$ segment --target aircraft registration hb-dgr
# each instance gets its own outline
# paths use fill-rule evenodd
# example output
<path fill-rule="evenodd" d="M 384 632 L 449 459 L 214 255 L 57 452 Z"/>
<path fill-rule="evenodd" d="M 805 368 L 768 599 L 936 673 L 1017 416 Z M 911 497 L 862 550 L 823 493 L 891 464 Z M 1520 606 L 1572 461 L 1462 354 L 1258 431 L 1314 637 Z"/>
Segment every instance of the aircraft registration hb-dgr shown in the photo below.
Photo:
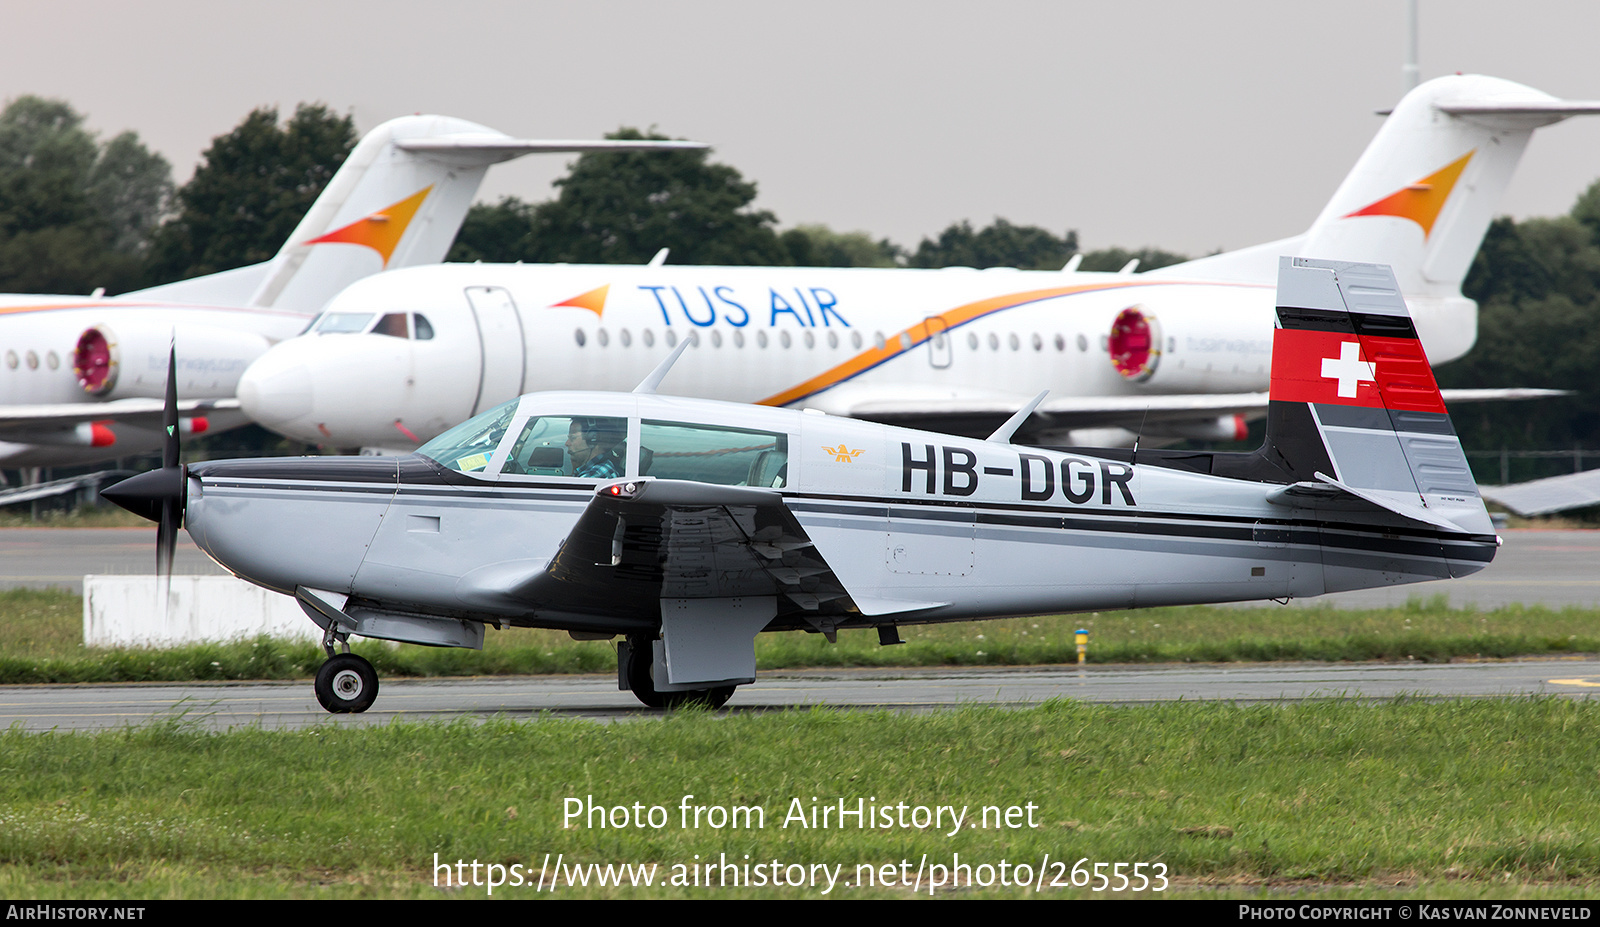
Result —
<path fill-rule="evenodd" d="M 299 334 L 332 296 L 357 279 L 384 269 L 436 263 L 444 258 L 490 165 L 532 153 L 707 147 L 693 142 L 649 140 L 519 140 L 474 123 L 449 117 L 416 115 L 390 120 L 370 131 L 351 152 L 274 258 L 262 263 L 112 297 L 0 295 L 0 466 L 21 467 L 81 464 L 141 453 L 161 447 L 162 393 L 170 343 L 176 338 L 182 363 L 179 386 L 185 430 L 216 430 L 245 423 L 235 398 L 240 376 L 270 345 Z"/>
<path fill-rule="evenodd" d="M 106 490 L 111 501 L 162 522 L 163 556 L 169 556 L 178 517 L 201 548 L 241 578 L 295 598 L 322 629 L 329 658 L 316 678 L 315 694 L 330 712 L 365 711 L 378 692 L 377 674 L 346 642 L 355 635 L 441 646 L 481 648 L 486 625 L 564 629 L 579 639 L 626 638 L 619 646 L 619 684 L 653 707 L 698 699 L 718 706 L 755 675 L 754 636 L 762 631 L 878 628 L 882 643 L 898 643 L 897 625 L 1144 606 L 1277 599 L 1467 575 L 1488 565 L 1499 545 L 1393 275 L 1383 266 L 1284 258 L 1281 267 L 1266 441 L 1253 453 L 1041 448 L 1008 443 L 1030 404 L 984 441 L 816 413 L 655 395 L 677 351 L 632 393 L 562 392 L 524 395 L 449 430 L 410 456 L 232 460 L 178 466 L 175 440 L 166 466 Z"/>
<path fill-rule="evenodd" d="M 1275 274 L 1280 254 L 1392 265 L 1431 359 L 1441 363 L 1464 355 L 1476 338 L 1476 306 L 1459 288 L 1534 127 L 1600 109 L 1600 103 L 1561 100 L 1512 82 L 1481 76 L 1454 76 L 1427 82 L 1403 98 L 1309 230 L 1297 237 L 1142 273 L 948 269 L 451 264 L 392 271 L 361 280 L 337 296 L 307 334 L 275 346 L 251 366 L 240 382 L 240 402 L 253 420 L 280 433 L 322 446 L 410 450 L 455 424 L 521 393 L 554 389 L 629 389 L 684 337 L 698 343 L 673 375 L 680 395 L 795 407 L 981 437 L 1041 388 L 1053 394 L 1017 433 L 1033 444 L 1085 444 L 1242 439 L 1242 419 L 1266 412 Z M 429 338 L 395 335 L 425 319 Z M 1484 392 L 1447 398 L 1509 398 L 1517 392 Z"/>

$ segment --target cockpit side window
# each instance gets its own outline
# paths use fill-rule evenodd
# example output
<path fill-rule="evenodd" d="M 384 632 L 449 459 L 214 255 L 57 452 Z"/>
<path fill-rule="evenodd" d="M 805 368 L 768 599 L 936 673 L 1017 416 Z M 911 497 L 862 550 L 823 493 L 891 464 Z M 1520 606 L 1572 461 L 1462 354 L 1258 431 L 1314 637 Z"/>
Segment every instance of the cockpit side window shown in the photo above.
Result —
<path fill-rule="evenodd" d="M 403 313 L 389 313 L 382 316 L 376 326 L 372 329 L 372 333 L 404 339 L 408 338 L 408 330 L 407 315 Z"/>
<path fill-rule="evenodd" d="M 644 421 L 640 433 L 640 474 L 663 479 L 689 480 L 722 485 L 742 485 L 781 488 L 786 485 L 788 435 L 694 424 Z"/>
<path fill-rule="evenodd" d="M 625 475 L 627 419 L 619 417 L 589 416 L 542 416 L 528 420 L 501 470 L 501 474 L 515 476 L 567 476 L 589 479 L 619 478 Z"/>
<path fill-rule="evenodd" d="M 414 314 L 414 336 L 416 340 L 431 340 L 434 336 L 434 329 L 425 316 L 418 314 Z"/>
<path fill-rule="evenodd" d="M 452 428 L 420 447 L 417 453 L 432 459 L 445 467 L 465 473 L 480 473 L 488 467 L 518 409 L 519 399 L 513 399 Z"/>

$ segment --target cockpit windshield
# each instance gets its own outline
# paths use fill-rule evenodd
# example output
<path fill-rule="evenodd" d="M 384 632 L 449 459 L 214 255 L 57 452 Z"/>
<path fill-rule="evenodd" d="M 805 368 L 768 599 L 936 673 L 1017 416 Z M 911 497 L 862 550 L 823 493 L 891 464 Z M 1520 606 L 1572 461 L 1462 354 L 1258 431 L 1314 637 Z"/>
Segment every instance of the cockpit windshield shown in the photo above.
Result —
<path fill-rule="evenodd" d="M 411 340 L 431 340 L 434 336 L 434 328 L 423 315 L 398 312 L 385 313 L 380 317 L 376 312 L 327 312 L 313 319 L 306 331 L 321 334 L 358 334 L 369 333 Z"/>
<path fill-rule="evenodd" d="M 375 317 L 375 313 L 329 312 L 322 315 L 315 325 L 314 330 L 320 334 L 343 333 L 360 333 L 366 331 Z"/>
<path fill-rule="evenodd" d="M 488 467 L 518 408 L 519 399 L 513 399 L 452 428 L 420 447 L 417 453 L 432 459 L 447 468 L 467 473 L 479 473 Z"/>

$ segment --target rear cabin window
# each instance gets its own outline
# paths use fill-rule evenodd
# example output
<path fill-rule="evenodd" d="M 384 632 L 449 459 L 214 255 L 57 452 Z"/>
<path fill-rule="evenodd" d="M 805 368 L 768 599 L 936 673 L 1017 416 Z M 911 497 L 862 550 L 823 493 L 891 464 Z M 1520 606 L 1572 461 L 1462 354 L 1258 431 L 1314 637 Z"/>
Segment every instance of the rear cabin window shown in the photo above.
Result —
<path fill-rule="evenodd" d="M 680 423 L 643 421 L 640 435 L 640 475 L 723 485 L 782 487 L 787 483 L 787 435 L 775 433 Z"/>

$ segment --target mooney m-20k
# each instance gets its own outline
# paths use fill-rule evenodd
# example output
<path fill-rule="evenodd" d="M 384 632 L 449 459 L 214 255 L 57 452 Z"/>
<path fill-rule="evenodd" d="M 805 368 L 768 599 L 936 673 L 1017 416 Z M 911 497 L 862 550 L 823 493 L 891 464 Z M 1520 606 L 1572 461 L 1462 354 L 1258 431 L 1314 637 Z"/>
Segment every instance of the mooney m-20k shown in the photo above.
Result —
<path fill-rule="evenodd" d="M 1266 440 L 1254 453 L 1042 448 L 1008 443 L 1030 404 L 984 441 L 808 412 L 656 395 L 674 354 L 632 393 L 552 392 L 511 400 L 440 435 L 410 456 L 213 461 L 152 471 L 105 491 L 114 502 L 162 521 L 165 551 L 178 516 L 198 545 L 237 576 L 295 598 L 323 631 L 329 657 L 316 678 L 315 693 L 329 711 L 363 711 L 377 694 L 377 674 L 346 642 L 354 635 L 442 646 L 481 647 L 486 626 L 562 628 L 581 640 L 619 637 L 619 684 L 653 707 L 694 699 L 718 705 L 755 676 L 754 636 L 763 631 L 877 628 L 884 643 L 898 642 L 898 625 L 1147 606 L 1286 598 L 1467 575 L 1490 563 L 1498 543 L 1394 278 L 1387 267 L 1285 258 L 1281 269 Z"/>

